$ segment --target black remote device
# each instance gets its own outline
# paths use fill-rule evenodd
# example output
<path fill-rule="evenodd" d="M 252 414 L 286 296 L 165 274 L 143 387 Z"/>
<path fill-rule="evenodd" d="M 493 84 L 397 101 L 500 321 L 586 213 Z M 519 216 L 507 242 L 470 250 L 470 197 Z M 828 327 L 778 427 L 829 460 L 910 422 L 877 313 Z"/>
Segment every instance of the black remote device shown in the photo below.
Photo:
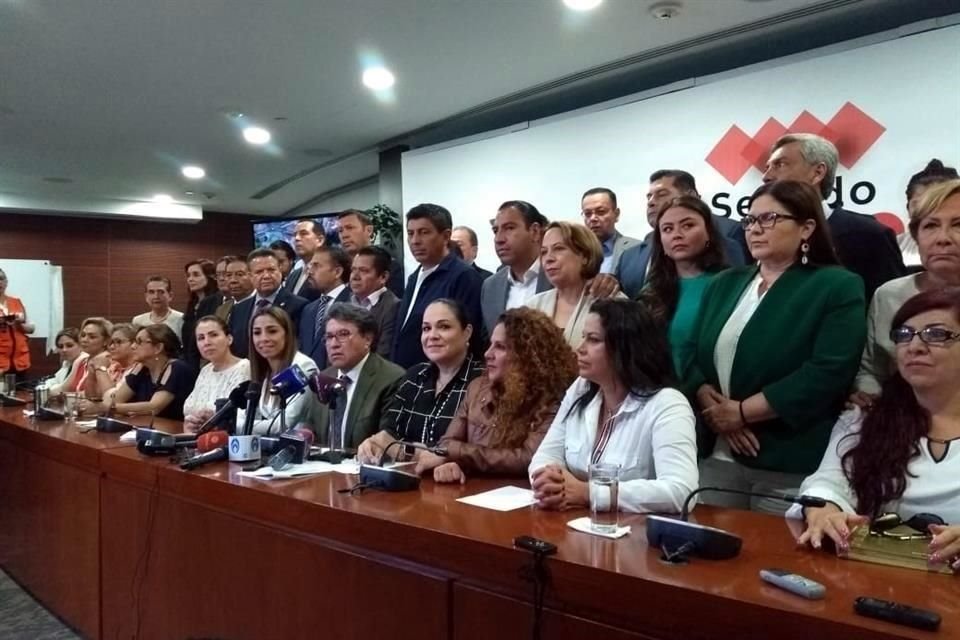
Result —
<path fill-rule="evenodd" d="M 513 541 L 514 546 L 531 552 L 539 556 L 550 556 L 557 553 L 557 546 L 549 542 L 529 536 L 518 536 Z"/>
<path fill-rule="evenodd" d="M 897 624 L 925 630 L 934 631 L 939 628 L 941 621 L 941 616 L 934 612 L 890 601 L 867 597 L 857 597 L 854 602 L 854 610 L 857 614 L 878 619 Z"/>

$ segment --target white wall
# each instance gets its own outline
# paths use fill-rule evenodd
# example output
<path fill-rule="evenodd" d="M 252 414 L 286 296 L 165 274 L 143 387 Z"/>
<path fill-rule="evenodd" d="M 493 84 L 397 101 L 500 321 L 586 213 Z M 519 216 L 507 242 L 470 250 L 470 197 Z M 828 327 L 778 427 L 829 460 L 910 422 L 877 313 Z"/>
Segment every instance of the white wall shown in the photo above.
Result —
<path fill-rule="evenodd" d="M 332 196 L 314 204 L 307 210 L 297 215 L 319 214 L 335 212 L 350 208 L 365 210 L 370 208 L 379 203 L 379 182 L 373 182 Z"/>
<path fill-rule="evenodd" d="M 714 146 L 734 125 L 751 137 L 772 118 L 789 127 L 804 111 L 825 123 L 850 102 L 885 128 L 873 145 L 850 167 L 840 166 L 846 207 L 870 214 L 886 212 L 905 218 L 904 188 L 910 175 L 923 167 L 931 157 L 940 157 L 947 165 L 960 165 L 960 90 L 955 83 L 960 62 L 960 25 L 826 55 L 778 64 L 691 84 L 690 88 L 602 110 L 542 121 L 483 139 L 407 152 L 403 157 L 403 197 L 406 208 L 420 202 L 436 202 L 450 208 L 456 224 L 470 225 L 479 233 L 481 251 L 477 262 L 488 269 L 498 266 L 488 222 L 502 201 L 516 198 L 531 201 L 549 218 L 579 220 L 579 195 L 589 187 L 606 186 L 618 193 L 622 214 L 620 230 L 640 238 L 649 231 L 644 214 L 648 173 L 661 168 L 681 168 L 695 174 L 701 192 L 709 203 L 724 192 L 732 196 L 716 200 L 734 207 L 737 199 L 751 193 L 760 183 L 761 171 L 751 167 L 734 185 L 706 161 Z M 871 201 L 858 204 L 850 199 L 850 187 L 863 180 L 876 190 Z M 843 147 L 865 130 L 838 126 Z M 407 254 L 408 273 L 413 262 Z M 862 197 L 870 190 L 861 185 Z"/>

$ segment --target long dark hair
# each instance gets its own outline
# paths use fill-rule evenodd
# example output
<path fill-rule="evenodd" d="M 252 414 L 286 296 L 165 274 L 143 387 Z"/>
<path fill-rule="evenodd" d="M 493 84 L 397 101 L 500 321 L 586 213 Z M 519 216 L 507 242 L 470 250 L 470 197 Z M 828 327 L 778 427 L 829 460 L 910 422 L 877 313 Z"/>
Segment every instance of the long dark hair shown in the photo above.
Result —
<path fill-rule="evenodd" d="M 912 388 L 898 371 L 884 383 L 881 395 L 863 419 L 858 443 L 842 456 L 842 464 L 845 475 L 857 499 L 857 512 L 876 518 L 886 503 L 900 498 L 905 490 L 909 473 L 907 468 L 911 460 L 920 455 L 920 439 L 929 432 L 931 417 L 929 412 L 920 405 Z M 905 302 L 894 316 L 890 329 L 899 327 L 918 314 L 933 310 L 951 310 L 955 317 L 960 321 L 960 289 L 940 289 L 917 294 Z"/>
<path fill-rule="evenodd" d="M 660 220 L 668 209 L 678 207 L 689 211 L 701 217 L 707 231 L 708 239 L 706 247 L 696 258 L 697 266 L 705 272 L 716 272 L 722 270 L 728 266 L 725 254 L 723 239 L 713 223 L 711 210 L 707 204 L 697 197 L 689 195 L 683 195 L 672 200 L 664 205 L 657 215 L 655 227 L 652 234 L 652 250 L 650 262 L 650 273 L 638 299 L 648 306 L 656 319 L 662 323 L 668 323 L 675 313 L 679 295 L 679 278 L 675 262 L 666 254 L 659 229 Z"/>
<path fill-rule="evenodd" d="M 791 215 L 795 216 L 797 224 L 801 225 L 808 220 L 815 221 L 815 228 L 808 242 L 810 249 L 808 254 L 809 266 L 841 265 L 840 264 L 823 211 L 823 207 L 819 192 L 809 184 L 790 180 L 772 182 L 761 185 L 751 196 L 751 204 L 757 198 L 764 195 L 771 197 L 782 205 Z M 798 263 L 801 255 L 798 246 L 797 257 Z"/>
<path fill-rule="evenodd" d="M 218 286 L 216 278 L 216 265 L 212 261 L 205 259 L 197 259 L 189 262 L 184 266 L 184 273 L 188 272 L 190 268 L 195 265 L 199 265 L 206 278 L 206 285 L 202 291 L 202 295 L 189 290 L 189 295 L 188 310 L 194 308 L 200 299 L 218 291 Z"/>
<path fill-rule="evenodd" d="M 605 333 L 605 346 L 613 373 L 630 394 L 641 398 L 650 397 L 664 388 L 676 385 L 672 359 L 665 332 L 649 310 L 641 303 L 620 299 L 602 299 L 591 304 L 590 313 L 598 314 Z M 599 385 L 591 382 L 587 391 L 574 402 L 570 411 L 582 412 L 599 391 Z"/>

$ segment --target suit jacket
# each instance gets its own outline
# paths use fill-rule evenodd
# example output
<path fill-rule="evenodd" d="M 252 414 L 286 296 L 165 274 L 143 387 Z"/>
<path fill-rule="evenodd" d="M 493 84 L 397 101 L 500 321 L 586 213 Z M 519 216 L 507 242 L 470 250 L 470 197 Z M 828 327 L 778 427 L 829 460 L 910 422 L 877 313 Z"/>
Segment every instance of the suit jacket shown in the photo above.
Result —
<path fill-rule="evenodd" d="M 480 276 L 483 281 L 484 281 L 493 275 L 490 271 L 484 269 L 476 265 L 474 262 L 471 266 Z"/>
<path fill-rule="evenodd" d="M 505 310 L 510 289 L 509 268 L 505 266 L 483 282 L 481 290 L 481 304 L 484 325 L 488 335 L 492 332 L 499 317 Z M 545 272 L 541 269 L 538 276 L 536 290 L 537 294 L 553 289 L 552 285 L 547 278 Z"/>
<path fill-rule="evenodd" d="M 254 295 L 234 304 L 230 317 L 229 324 L 233 339 L 231 350 L 237 357 L 247 358 L 249 354 L 250 328 L 256 296 Z M 290 293 L 281 288 L 277 293 L 273 305 L 284 309 L 290 316 L 294 324 L 294 332 L 296 333 L 303 308 L 308 304 L 306 300 Z"/>
<path fill-rule="evenodd" d="M 371 352 L 360 373 L 345 421 L 347 425 L 343 448 L 356 449 L 362 441 L 379 431 L 381 413 L 386 411 L 389 402 L 393 397 L 404 373 L 403 369 L 376 354 Z M 333 413 L 327 405 L 317 402 L 310 421 L 319 442 L 329 443 L 329 430 Z M 330 367 L 322 372 L 330 377 L 339 377 L 339 370 L 335 367 Z"/>
<path fill-rule="evenodd" d="M 837 207 L 831 213 L 828 223 L 841 264 L 858 275 L 863 279 L 868 303 L 879 286 L 893 279 L 906 275 L 906 270 L 898 243 L 893 230 L 879 222 L 871 216 L 856 213 Z"/>
<path fill-rule="evenodd" d="M 383 292 L 375 305 L 370 309 L 378 325 L 378 337 L 374 351 L 379 355 L 388 358 L 391 352 L 395 331 L 397 315 L 397 310 L 401 300 L 388 289 Z"/>
<path fill-rule="evenodd" d="M 742 266 L 754 262 L 747 243 L 744 229 L 740 223 L 727 217 L 714 214 L 712 218 L 715 227 L 726 240 L 728 241 L 725 246 L 728 260 L 732 266 Z"/>
<path fill-rule="evenodd" d="M 747 467 L 790 473 L 811 473 L 818 467 L 836 420 L 842 410 L 857 371 L 866 337 L 865 306 L 862 280 L 854 274 L 840 267 L 807 267 L 796 264 L 779 277 L 763 297 L 738 340 L 730 379 L 729 398 L 739 402 L 761 391 L 779 417 L 750 426 L 760 443 L 759 456 L 749 457 L 733 454 L 736 460 Z M 758 272 L 759 266 L 733 268 L 716 275 L 705 290 L 693 336 L 696 344 L 694 360 L 683 380 L 684 391 L 691 397 L 704 382 L 720 388 L 714 359 L 719 336 L 743 294 Z M 712 432 L 700 431 L 700 456 L 709 456 L 715 437 Z"/>
<path fill-rule="evenodd" d="M 652 250 L 652 231 L 640 243 L 626 250 L 621 259 L 617 269 L 613 273 L 620 283 L 621 289 L 629 299 L 636 300 L 644 285 Z M 745 264 L 743 256 L 742 247 L 732 238 L 725 236 L 723 238 L 725 251 L 728 263 L 732 266 L 741 266 Z M 715 220 L 720 217 L 714 216 Z"/>
<path fill-rule="evenodd" d="M 188 308 L 185 312 L 181 338 L 183 349 L 182 360 L 189 364 L 195 372 L 199 371 L 200 365 L 202 360 L 196 343 L 195 332 L 197 322 L 202 318 L 208 315 L 214 315 L 218 307 L 223 301 L 223 294 L 218 291 L 201 299 L 194 310 Z"/>
<path fill-rule="evenodd" d="M 304 305 L 298 332 L 298 344 L 299 350 L 313 360 L 322 371 L 327 365 L 327 356 L 322 327 L 317 337 L 317 313 L 321 302 L 319 298 Z M 327 307 L 323 321 L 325 324 L 326 314 L 329 310 L 330 305 L 341 302 L 350 302 L 351 290 L 349 286 L 345 286 L 340 293 Z"/>
<path fill-rule="evenodd" d="M 308 277 L 299 291 L 295 291 L 295 286 L 306 267 L 299 267 L 291 271 L 283 285 L 283 289 L 288 292 L 310 301 L 316 300 L 321 294 L 319 290 L 313 287 L 311 282 Z"/>
<path fill-rule="evenodd" d="M 420 341 L 421 327 L 424 310 L 432 302 L 440 298 L 451 298 L 461 303 L 466 311 L 468 319 L 475 329 L 471 338 L 471 351 L 478 356 L 485 350 L 486 333 L 483 329 L 480 296 L 482 283 L 477 272 L 451 252 L 422 283 L 408 320 L 407 311 L 410 306 L 420 267 L 409 277 L 401 304 L 397 305 L 396 330 L 390 359 L 402 367 L 407 368 L 426 360 Z"/>
<path fill-rule="evenodd" d="M 390 262 L 389 277 L 387 284 L 387 288 L 400 300 L 403 296 L 405 284 L 404 279 L 404 268 L 402 255 L 398 260 L 395 256 Z"/>
<path fill-rule="evenodd" d="M 615 273 L 624 252 L 630 248 L 640 244 L 641 240 L 623 235 L 618 230 L 615 236 L 610 273 Z"/>

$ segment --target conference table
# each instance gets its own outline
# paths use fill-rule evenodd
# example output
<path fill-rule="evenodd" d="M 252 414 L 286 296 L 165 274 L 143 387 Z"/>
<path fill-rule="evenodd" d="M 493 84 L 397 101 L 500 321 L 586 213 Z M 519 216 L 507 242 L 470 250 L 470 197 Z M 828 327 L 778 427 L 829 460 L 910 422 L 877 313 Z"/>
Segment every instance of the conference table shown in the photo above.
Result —
<path fill-rule="evenodd" d="M 542 638 L 651 639 L 747 638 L 826 639 L 960 638 L 960 578 L 862 563 L 795 546 L 796 529 L 785 518 L 698 506 L 692 519 L 742 535 L 744 547 L 737 559 L 670 564 L 646 544 L 644 515 L 623 515 L 631 534 L 614 541 L 574 530 L 566 524 L 586 511 L 543 512 L 531 507 L 501 512 L 460 503 L 457 498 L 508 485 L 525 486 L 524 478 L 472 478 L 464 485 L 439 485 L 426 478 L 417 492 L 341 492 L 357 483 L 356 476 L 332 473 L 290 480 L 267 481 L 240 476 L 240 465 L 223 462 L 184 472 L 166 457 L 146 457 L 111 433 L 83 432 L 74 424 L 31 421 L 20 408 L 0 408 L 0 566 L 44 605 L 86 638 L 450 638 L 459 640 L 531 638 L 534 613 L 531 553 L 512 546 L 515 536 L 530 535 L 556 544 L 559 552 L 545 561 L 548 577 L 541 621 Z M 853 599 L 862 594 L 935 610 L 944 620 L 936 634 L 860 617 L 852 612 Z M 758 570 L 774 567 L 797 572 L 827 586 L 826 599 L 810 602 L 759 581 Z M 180 424 L 157 420 L 156 428 L 178 433 Z"/>

